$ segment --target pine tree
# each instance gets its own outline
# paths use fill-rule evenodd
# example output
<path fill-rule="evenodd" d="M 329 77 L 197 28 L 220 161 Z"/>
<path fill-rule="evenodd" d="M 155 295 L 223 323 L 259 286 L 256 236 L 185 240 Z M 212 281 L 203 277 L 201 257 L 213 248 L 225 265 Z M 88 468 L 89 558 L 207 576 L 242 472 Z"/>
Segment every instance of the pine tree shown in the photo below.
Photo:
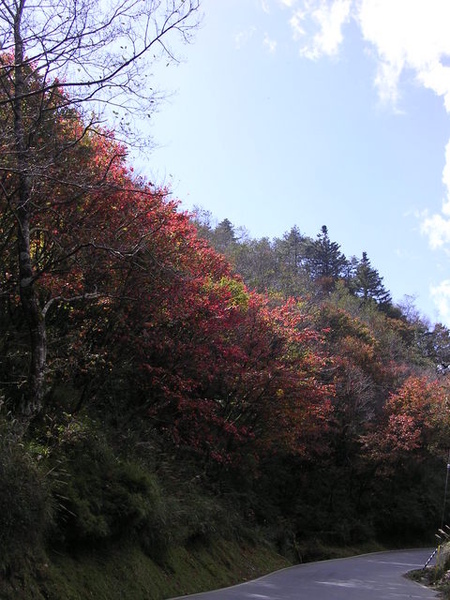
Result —
<path fill-rule="evenodd" d="M 320 284 L 324 290 L 329 290 L 333 289 L 337 280 L 344 276 L 347 264 L 347 260 L 344 254 L 341 252 L 339 244 L 330 240 L 328 233 L 327 225 L 323 225 L 320 232 L 315 240 L 311 242 L 307 248 L 306 255 L 306 267 L 312 279 Z"/>
<path fill-rule="evenodd" d="M 355 294 L 366 302 L 371 299 L 376 301 L 379 305 L 387 305 L 391 303 L 391 297 L 389 291 L 386 290 L 383 284 L 383 279 L 375 268 L 373 268 L 366 252 L 363 251 L 362 258 L 357 267 L 354 278 L 352 282 L 352 287 Z"/>

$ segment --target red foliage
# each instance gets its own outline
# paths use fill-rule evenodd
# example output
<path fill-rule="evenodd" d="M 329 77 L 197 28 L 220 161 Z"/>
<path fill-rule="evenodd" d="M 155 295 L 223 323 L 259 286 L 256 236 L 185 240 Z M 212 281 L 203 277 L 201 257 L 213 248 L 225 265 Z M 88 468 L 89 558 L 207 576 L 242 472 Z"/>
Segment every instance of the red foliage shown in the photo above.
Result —
<path fill-rule="evenodd" d="M 36 276 L 50 324 L 65 321 L 65 361 L 51 355 L 52 373 L 86 382 L 101 375 L 130 380 L 149 418 L 180 447 L 189 448 L 208 459 L 223 463 L 238 462 L 246 452 L 288 451 L 304 455 L 320 449 L 330 409 L 330 388 L 320 383 L 321 358 L 317 353 L 317 336 L 293 301 L 273 308 L 265 298 L 248 292 L 225 259 L 199 238 L 187 215 L 178 211 L 178 202 L 168 199 L 166 190 L 156 190 L 146 182 L 135 178 L 125 162 L 123 148 L 108 135 L 87 135 L 70 151 L 70 160 L 56 158 L 36 193 L 36 206 L 33 216 L 33 242 Z M 58 123 L 59 136 L 82 136 L 82 123 L 72 120 Z"/>
<path fill-rule="evenodd" d="M 419 453 L 438 452 L 448 447 L 448 434 L 450 422 L 450 413 L 448 401 L 448 391 L 446 383 L 438 380 L 430 380 L 425 377 L 412 376 L 408 378 L 402 387 L 395 393 L 391 394 L 385 408 L 386 420 L 373 432 L 363 437 L 362 441 L 367 452 L 372 459 L 390 464 L 400 460 L 406 455 L 413 453 L 419 459 Z"/>
<path fill-rule="evenodd" d="M 267 299 L 249 292 L 238 277 L 234 276 L 227 261 L 197 236 L 196 229 L 164 189 L 158 189 L 135 176 L 125 161 L 125 150 L 109 131 L 90 131 L 75 110 L 48 110 L 50 117 L 36 134 L 42 163 L 46 165 L 34 182 L 31 220 L 31 248 L 36 287 L 47 323 L 50 343 L 49 364 L 53 379 L 72 381 L 92 391 L 94 380 L 108 379 L 132 388 L 126 391 L 144 407 L 149 418 L 180 447 L 189 448 L 206 458 L 223 463 L 238 462 L 246 452 L 284 451 L 303 455 L 320 450 L 329 412 L 332 388 L 319 382 L 323 363 L 318 351 L 317 336 L 294 301 L 271 307 Z"/>
<path fill-rule="evenodd" d="M 331 408 L 329 397 L 331 389 L 321 384 L 318 375 L 323 363 L 311 347 L 317 335 L 303 323 L 304 319 L 293 302 L 273 309 L 269 307 L 267 301 L 256 295 L 241 291 L 240 302 L 233 302 L 228 286 L 222 285 L 222 298 L 218 297 L 217 287 L 210 287 L 210 294 L 182 295 L 186 305 L 183 311 L 178 312 L 178 320 L 147 323 L 140 347 L 140 360 L 145 367 L 145 378 L 153 403 L 150 412 L 169 431 L 178 445 L 197 449 L 222 462 L 239 461 L 242 451 L 261 453 L 278 450 L 305 455 L 320 448 L 323 442 L 321 438 L 326 429 L 326 420 Z M 236 280 L 228 279 L 229 284 L 236 286 Z"/>

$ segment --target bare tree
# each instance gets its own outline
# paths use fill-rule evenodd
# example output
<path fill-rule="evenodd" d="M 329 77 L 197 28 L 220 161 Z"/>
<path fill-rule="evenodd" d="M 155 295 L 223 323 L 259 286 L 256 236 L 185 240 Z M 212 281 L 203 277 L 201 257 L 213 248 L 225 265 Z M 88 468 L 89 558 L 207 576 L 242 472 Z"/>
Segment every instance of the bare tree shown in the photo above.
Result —
<path fill-rule="evenodd" d="M 114 115 L 125 136 L 133 135 L 129 123 L 137 116 L 149 115 L 157 97 L 149 84 L 150 66 L 163 57 L 169 61 L 175 60 L 170 44 L 180 40 L 188 41 L 198 23 L 199 0 L 0 0 L 0 43 L 2 51 L 0 66 L 0 118 L 9 124 L 0 134 L 3 151 L 0 167 L 2 192 L 16 229 L 17 245 L 18 283 L 23 314 L 28 326 L 30 338 L 30 364 L 27 389 L 20 410 L 28 419 L 40 411 L 44 399 L 47 357 L 45 311 L 36 289 L 39 273 L 33 260 L 30 243 L 30 229 L 33 215 L 38 209 L 35 193 L 40 178 L 45 177 L 52 154 L 47 150 L 51 140 L 42 135 L 56 114 L 66 111 L 83 117 L 85 125 L 83 132 L 66 141 L 66 148 L 77 145 L 88 132 L 104 133 L 98 127 L 103 118 Z M 15 186 L 5 185 L 13 177 Z"/>

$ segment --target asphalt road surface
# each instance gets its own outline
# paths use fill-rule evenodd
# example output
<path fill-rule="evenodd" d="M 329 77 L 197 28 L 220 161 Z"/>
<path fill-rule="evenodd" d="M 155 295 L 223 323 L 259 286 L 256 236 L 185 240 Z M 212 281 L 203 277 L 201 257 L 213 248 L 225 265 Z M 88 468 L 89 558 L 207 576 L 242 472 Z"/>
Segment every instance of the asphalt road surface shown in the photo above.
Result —
<path fill-rule="evenodd" d="M 438 597 L 437 593 L 402 576 L 409 571 L 423 567 L 432 550 L 425 549 L 375 553 L 356 557 L 304 564 L 282 570 L 253 581 L 223 589 L 183 597 L 189 600 L 407 600 L 430 600 Z"/>

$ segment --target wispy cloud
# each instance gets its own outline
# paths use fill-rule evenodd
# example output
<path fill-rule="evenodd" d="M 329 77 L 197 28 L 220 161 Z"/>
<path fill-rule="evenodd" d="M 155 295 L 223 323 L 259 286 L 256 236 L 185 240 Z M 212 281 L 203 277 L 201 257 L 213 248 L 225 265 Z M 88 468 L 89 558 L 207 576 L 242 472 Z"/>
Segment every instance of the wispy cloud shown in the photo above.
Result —
<path fill-rule="evenodd" d="M 294 39 L 301 44 L 301 54 L 306 57 L 316 59 L 324 55 L 336 54 L 343 39 L 343 28 L 351 19 L 359 24 L 364 40 L 369 44 L 377 61 L 377 72 L 375 80 L 381 99 L 395 104 L 398 98 L 398 87 L 401 74 L 408 70 L 414 74 L 418 82 L 443 98 L 446 109 L 450 112 L 450 37 L 449 33 L 450 13 L 450 0 L 274 0 L 281 6 L 291 9 L 289 19 Z"/>
<path fill-rule="evenodd" d="M 264 45 L 270 53 L 275 53 L 277 46 L 277 41 L 269 37 L 270 36 L 266 33 L 264 37 L 263 43 Z"/>
<path fill-rule="evenodd" d="M 247 29 L 239 32 L 234 36 L 234 40 L 236 49 L 240 50 L 246 45 L 256 32 L 256 26 L 252 26 Z"/>
<path fill-rule="evenodd" d="M 281 5 L 283 7 L 292 8 L 296 3 L 297 5 L 297 0 L 276 0 L 280 6 Z"/>
<path fill-rule="evenodd" d="M 442 205 L 442 209 L 441 213 L 430 215 L 426 212 L 421 215 L 422 224 L 421 225 L 421 230 L 428 238 L 431 249 L 446 249 L 445 246 L 450 243 L 450 140 L 447 144 L 445 152 L 445 165 L 443 171 L 442 179 L 445 190 L 445 196 Z"/>
<path fill-rule="evenodd" d="M 450 53 L 450 37 L 448 33 L 448 25 L 450 21 L 450 3 L 446 0 L 362 0 L 355 6 L 362 33 L 365 40 L 372 44 L 376 51 L 379 65 L 376 81 L 383 99 L 395 101 L 398 93 L 398 84 L 401 73 L 408 69 L 416 75 L 417 81 L 443 98 L 446 107 L 450 112 L 450 68 L 444 65 L 443 58 Z"/>
<path fill-rule="evenodd" d="M 442 322 L 449 324 L 450 322 L 450 280 L 443 280 L 440 284 L 436 286 L 432 286 L 430 292 L 433 300 L 435 304 L 439 315 Z"/>
<path fill-rule="evenodd" d="M 261 7 L 264 13 L 265 12 L 266 14 L 270 14 L 270 12 L 269 4 L 268 0 L 260 0 L 261 2 Z"/>
<path fill-rule="evenodd" d="M 345 23 L 349 21 L 352 0 L 336 0 L 329 2 L 322 0 L 308 0 L 303 2 L 302 6 L 294 11 L 289 22 L 293 31 L 294 39 L 301 41 L 300 53 L 307 58 L 316 59 L 323 55 L 331 56 L 336 54 L 343 39 L 342 29 Z"/>

